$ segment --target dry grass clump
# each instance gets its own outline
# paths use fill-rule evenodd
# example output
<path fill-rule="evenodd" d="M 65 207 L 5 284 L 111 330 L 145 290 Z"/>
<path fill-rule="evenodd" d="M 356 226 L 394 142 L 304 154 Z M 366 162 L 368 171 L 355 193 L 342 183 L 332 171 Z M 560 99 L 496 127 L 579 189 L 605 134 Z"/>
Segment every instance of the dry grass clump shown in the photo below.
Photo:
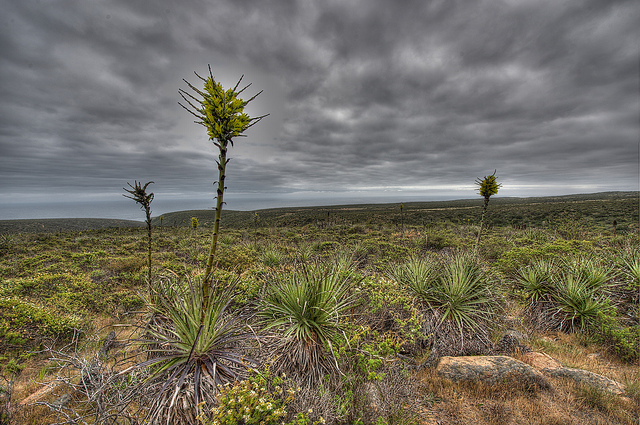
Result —
<path fill-rule="evenodd" d="M 551 390 L 536 389 L 517 384 L 491 386 L 481 383 L 454 383 L 438 376 L 433 368 L 428 368 L 418 374 L 423 390 L 435 400 L 429 416 L 443 424 L 470 423 L 481 425 L 505 424 L 561 424 L 588 425 L 617 424 L 626 425 L 637 424 L 640 412 L 638 401 L 640 393 L 640 371 L 635 364 L 628 364 L 602 350 L 602 346 L 588 342 L 585 338 L 575 334 L 551 333 L 542 337 L 532 338 L 527 342 L 534 350 L 548 353 L 565 366 L 582 369 L 597 373 L 624 384 L 627 389 L 625 396 L 618 396 L 562 378 L 547 378 L 551 384 Z M 519 358 L 517 352 L 514 357 Z"/>
<path fill-rule="evenodd" d="M 429 415 L 441 424 L 511 425 L 520 424 L 597 425 L 612 424 L 629 425 L 638 423 L 638 408 L 637 403 L 628 398 L 615 396 L 561 379 L 549 378 L 553 389 L 531 391 L 531 389 L 517 384 L 491 386 L 481 383 L 454 383 L 436 375 L 434 369 L 427 369 L 419 374 L 423 387 L 423 391 L 433 394 L 434 403 Z"/>

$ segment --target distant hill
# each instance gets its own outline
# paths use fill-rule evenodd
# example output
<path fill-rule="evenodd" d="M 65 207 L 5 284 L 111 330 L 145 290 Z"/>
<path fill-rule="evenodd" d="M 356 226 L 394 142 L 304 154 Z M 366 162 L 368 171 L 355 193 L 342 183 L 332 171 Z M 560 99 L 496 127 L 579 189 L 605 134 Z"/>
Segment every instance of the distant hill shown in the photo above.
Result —
<path fill-rule="evenodd" d="M 479 223 L 483 203 L 482 197 L 476 199 L 468 199 L 448 201 L 411 202 L 403 203 L 402 215 L 399 208 L 400 202 L 385 204 L 364 204 L 304 207 L 273 208 L 254 211 L 240 211 L 224 210 L 222 216 L 222 226 L 229 228 L 243 228 L 255 226 L 256 213 L 258 227 L 276 227 L 335 224 L 351 225 L 356 224 L 365 224 L 378 225 L 389 224 L 424 225 L 432 222 L 447 221 L 454 223 Z M 569 215 L 590 225 L 606 229 L 615 219 L 621 229 L 626 227 L 637 228 L 639 192 L 604 192 L 600 193 L 544 197 L 519 198 L 513 197 L 497 197 L 491 200 L 488 219 L 492 225 L 539 226 L 558 218 Z M 153 217 L 153 226 L 191 226 L 191 217 L 197 217 L 200 226 L 208 227 L 213 225 L 215 218 L 215 210 L 190 210 L 163 214 L 161 222 L 160 217 Z"/>
<path fill-rule="evenodd" d="M 58 218 L 56 219 L 29 219 L 7 220 L 0 220 L 0 234 L 15 233 L 50 233 L 72 231 L 77 231 L 101 229 L 114 228 L 139 227 L 145 226 L 144 222 L 129 220 L 113 219 L 83 218 L 62 219 Z"/>
<path fill-rule="evenodd" d="M 479 224 L 483 198 L 479 198 L 448 201 L 404 202 L 402 213 L 399 208 L 400 203 L 339 205 L 329 206 L 273 208 L 254 211 L 244 211 L 224 210 L 222 216 L 222 226 L 228 228 L 250 228 L 256 224 L 256 213 L 258 227 L 292 227 L 310 225 L 322 226 L 331 225 L 397 225 L 401 223 L 408 225 L 428 225 L 435 222 L 450 222 L 456 224 Z M 638 228 L 639 192 L 605 192 L 599 193 L 544 197 L 516 198 L 512 197 L 495 197 L 490 200 L 488 223 L 497 226 L 510 225 L 520 227 L 545 225 L 554 220 L 565 219 L 578 220 L 595 228 L 608 229 L 615 219 L 620 230 Z M 0 220 L 0 233 L 29 233 L 75 231 L 95 229 L 141 227 L 146 226 L 143 221 L 85 218 L 81 219 L 52 219 Z M 197 217 L 201 227 L 212 227 L 215 219 L 215 211 L 211 209 L 170 212 L 153 218 L 153 227 L 168 226 L 191 226 L 191 217 Z"/>

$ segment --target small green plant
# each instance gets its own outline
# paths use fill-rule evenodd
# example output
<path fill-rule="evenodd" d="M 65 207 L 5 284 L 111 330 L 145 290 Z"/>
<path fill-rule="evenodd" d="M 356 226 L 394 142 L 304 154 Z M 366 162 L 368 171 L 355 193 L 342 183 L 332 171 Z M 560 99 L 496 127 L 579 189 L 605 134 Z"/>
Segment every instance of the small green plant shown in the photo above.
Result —
<path fill-rule="evenodd" d="M 0 257 L 10 252 L 11 250 L 15 245 L 14 239 L 12 235 L 6 234 L 1 234 L 0 237 Z"/>
<path fill-rule="evenodd" d="M 618 266 L 621 272 L 621 276 L 624 280 L 626 289 L 638 291 L 640 283 L 640 252 L 637 247 L 628 247 L 625 249 L 620 251 L 618 259 Z"/>
<path fill-rule="evenodd" d="M 588 324 L 594 324 L 599 312 L 606 312 L 612 308 L 608 298 L 605 293 L 592 286 L 590 281 L 583 276 L 578 275 L 571 272 L 565 272 L 560 276 L 555 284 L 555 290 L 552 296 L 561 320 L 559 328 L 564 330 L 585 329 Z"/>
<path fill-rule="evenodd" d="M 640 329 L 636 326 L 623 326 L 617 318 L 615 308 L 608 311 L 596 311 L 597 318 L 590 328 L 598 341 L 606 344 L 621 358 L 626 361 L 633 362 L 638 362 L 639 354 Z"/>
<path fill-rule="evenodd" d="M 577 256 L 567 260 L 565 268 L 568 273 L 583 281 L 589 291 L 596 293 L 608 290 L 608 284 L 615 276 L 611 269 L 605 266 L 601 260 L 591 257 L 581 256 Z"/>
<path fill-rule="evenodd" d="M 479 188 L 479 193 L 484 199 L 483 209 L 482 214 L 480 227 L 478 234 L 474 251 L 477 254 L 480 243 L 482 233 L 484 226 L 485 218 L 490 197 L 498 193 L 499 188 L 503 185 L 497 183 L 496 171 L 491 175 L 486 176 L 481 180 L 476 178 L 476 184 Z"/>
<path fill-rule="evenodd" d="M 576 396 L 577 400 L 592 408 L 606 413 L 619 407 L 616 405 L 617 397 L 610 393 L 586 384 L 581 385 L 577 385 L 576 390 Z"/>
<path fill-rule="evenodd" d="M 124 188 L 123 189 L 131 195 L 122 195 L 131 199 L 140 204 L 141 208 L 145 211 L 148 237 L 148 285 L 151 285 L 152 266 L 151 261 L 152 252 L 151 248 L 152 242 L 152 236 L 151 203 L 154 198 L 154 194 L 152 193 L 147 194 L 146 190 L 149 184 L 153 184 L 153 181 L 148 182 L 143 186 L 135 180 L 135 184 L 133 187 L 130 183 L 126 183 L 131 187 L 131 190 Z"/>
<path fill-rule="evenodd" d="M 581 214 L 564 211 L 553 218 L 552 223 L 555 229 L 560 236 L 566 239 L 582 239 L 587 231 L 583 218 Z"/>
<path fill-rule="evenodd" d="M 194 233 L 196 232 L 199 224 L 197 217 L 192 217 L 191 220 L 191 222 Z"/>
<path fill-rule="evenodd" d="M 229 383 L 219 386 L 219 394 L 217 398 L 217 405 L 207 415 L 204 411 L 200 418 L 204 425 L 252 425 L 280 423 L 287 413 L 286 404 L 293 400 L 295 392 L 291 387 L 286 391 L 281 387 L 282 383 L 271 390 L 264 376 L 258 374 L 246 380 Z"/>
<path fill-rule="evenodd" d="M 285 255 L 277 246 L 271 245 L 267 245 L 263 250 L 260 255 L 260 259 L 263 264 L 268 267 L 277 267 L 281 265 L 284 261 Z"/>
<path fill-rule="evenodd" d="M 295 254 L 296 260 L 301 263 L 306 263 L 310 262 L 314 258 L 314 254 L 313 245 L 308 243 L 303 244 L 299 245 Z"/>

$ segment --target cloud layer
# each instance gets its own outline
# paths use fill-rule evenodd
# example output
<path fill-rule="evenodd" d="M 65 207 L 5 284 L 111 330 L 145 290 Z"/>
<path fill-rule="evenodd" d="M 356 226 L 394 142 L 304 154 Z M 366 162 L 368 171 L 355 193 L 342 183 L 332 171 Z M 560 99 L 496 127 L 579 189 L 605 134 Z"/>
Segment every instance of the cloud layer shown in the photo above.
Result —
<path fill-rule="evenodd" d="M 197 83 L 193 70 L 205 75 L 209 63 L 217 79 L 230 86 L 243 74 L 254 92 L 265 91 L 248 109 L 252 115 L 271 113 L 232 148 L 228 182 L 229 191 L 239 197 L 260 192 L 291 201 L 293 192 L 318 193 L 318 204 L 327 193 L 389 194 L 391 201 L 405 195 L 474 197 L 473 180 L 497 170 L 506 195 L 520 196 L 615 190 L 638 190 L 639 36 L 640 7 L 636 1 L 400 1 L 195 1 L 62 0 L 54 2 L 4 2 L 0 30 L 0 196 L 8 200 L 118 196 L 127 180 L 155 180 L 156 196 L 177 197 L 213 193 L 216 151 L 204 132 L 178 104 L 178 88 L 187 88 L 182 79 Z"/>

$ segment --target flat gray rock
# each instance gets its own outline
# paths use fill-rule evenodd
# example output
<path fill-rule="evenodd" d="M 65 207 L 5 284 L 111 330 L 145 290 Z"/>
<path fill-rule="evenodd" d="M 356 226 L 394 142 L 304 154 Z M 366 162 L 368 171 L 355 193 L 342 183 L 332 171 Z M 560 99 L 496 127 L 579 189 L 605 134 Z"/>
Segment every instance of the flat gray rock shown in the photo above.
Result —
<path fill-rule="evenodd" d="M 524 361 L 547 376 L 557 378 L 563 378 L 571 380 L 578 383 L 582 383 L 603 391 L 606 391 L 616 395 L 622 395 L 626 392 L 624 385 L 618 382 L 601 375 L 585 370 L 565 367 L 561 363 L 544 353 L 533 352 L 524 354 Z"/>
<path fill-rule="evenodd" d="M 507 356 L 464 356 L 460 357 L 442 357 L 439 362 L 435 372 L 440 376 L 455 382 L 468 381 L 479 381 L 492 385 L 506 383 L 512 383 L 530 385 L 535 385 L 541 388 L 549 388 L 549 384 L 543 374 L 531 366 L 525 363 Z"/>

